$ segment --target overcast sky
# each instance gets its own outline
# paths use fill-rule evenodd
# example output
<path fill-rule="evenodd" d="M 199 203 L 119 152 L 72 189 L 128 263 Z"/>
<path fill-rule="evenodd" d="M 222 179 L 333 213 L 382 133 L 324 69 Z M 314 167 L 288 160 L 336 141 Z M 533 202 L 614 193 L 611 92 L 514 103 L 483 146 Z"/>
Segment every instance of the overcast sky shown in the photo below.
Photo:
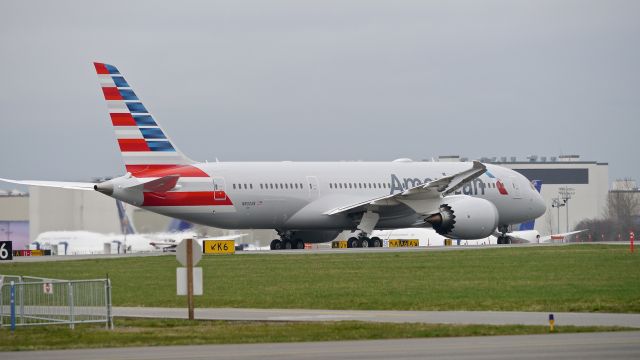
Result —
<path fill-rule="evenodd" d="M 610 163 L 610 178 L 631 177 L 640 180 L 640 55 L 640 1 L 325 1 L 26 1 L 0 0 L 0 178 L 68 180 L 122 174 L 124 170 L 92 62 L 99 61 L 115 64 L 182 151 L 196 160 L 247 161 L 313 160 L 391 160 L 401 157 L 422 159 L 457 153 L 465 157 L 579 154 L 583 159 Z"/>

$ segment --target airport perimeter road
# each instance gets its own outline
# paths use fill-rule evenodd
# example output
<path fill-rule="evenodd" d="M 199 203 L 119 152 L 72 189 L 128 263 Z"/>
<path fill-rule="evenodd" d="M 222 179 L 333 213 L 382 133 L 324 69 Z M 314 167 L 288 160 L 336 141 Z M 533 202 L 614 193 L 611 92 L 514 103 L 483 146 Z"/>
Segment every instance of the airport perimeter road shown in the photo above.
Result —
<path fill-rule="evenodd" d="M 53 360 L 134 359 L 233 359 L 237 360 L 264 359 L 422 359 L 429 357 L 443 359 L 538 359 L 542 358 L 559 359 L 640 359 L 640 332 L 609 332 L 597 333 L 480 337 L 442 338 L 392 340 L 297 343 L 280 343 L 233 345 L 213 345 L 95 349 L 0 353 L 1 359 L 38 360 L 42 359 Z"/>
<path fill-rule="evenodd" d="M 353 321 L 401 323 L 479 324 L 500 325 L 548 325 L 548 312 L 525 312 L 461 311 L 390 311 L 368 310 L 317 310 L 295 309 L 253 309 L 231 308 L 195 308 L 195 319 L 210 320 L 269 321 Z M 565 313 L 559 312 L 554 314 L 556 325 L 595 326 L 615 326 L 640 328 L 640 314 L 588 313 Z M 125 317 L 164 318 L 187 318 L 187 310 L 182 308 L 113 307 L 114 316 Z"/>

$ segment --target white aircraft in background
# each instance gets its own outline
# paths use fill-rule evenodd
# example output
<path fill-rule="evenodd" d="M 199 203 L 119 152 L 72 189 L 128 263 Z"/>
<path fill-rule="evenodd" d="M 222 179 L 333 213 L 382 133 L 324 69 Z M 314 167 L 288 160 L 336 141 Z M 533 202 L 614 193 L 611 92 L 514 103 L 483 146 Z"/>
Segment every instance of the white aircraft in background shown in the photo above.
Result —
<path fill-rule="evenodd" d="M 331 242 L 343 229 L 359 233 L 348 241 L 350 247 L 381 246 L 369 237 L 375 229 L 392 229 L 412 227 L 431 227 L 441 235 L 456 239 L 478 239 L 499 232 L 499 243 L 508 243 L 507 226 L 539 217 L 547 210 L 542 198 L 526 178 L 513 170 L 476 161 L 453 163 L 418 162 L 402 159 L 391 162 L 231 162 L 197 163 L 181 153 L 147 109 L 115 66 L 94 62 L 127 173 L 123 176 L 99 183 L 3 180 L 21 184 L 96 191 L 147 210 L 200 224 L 229 229 L 275 229 L 281 238 L 271 241 L 271 248 L 304 248 L 304 243 Z M 225 131 L 220 121 L 211 143 Z M 390 132 L 386 141 L 401 140 L 401 135 Z M 425 139 L 434 134 L 425 131 Z"/>
<path fill-rule="evenodd" d="M 83 254 L 94 254 L 105 253 L 105 244 L 111 253 L 137 252 L 147 252 L 163 250 L 163 248 L 174 245 L 187 238 L 196 238 L 197 234 L 193 229 L 193 225 L 185 221 L 174 219 L 170 224 L 166 232 L 154 233 L 137 233 L 122 203 L 116 200 L 121 228 L 121 234 L 105 234 L 87 231 L 49 231 L 39 234 L 30 245 L 30 249 L 51 249 L 56 246 L 60 255 Z"/>

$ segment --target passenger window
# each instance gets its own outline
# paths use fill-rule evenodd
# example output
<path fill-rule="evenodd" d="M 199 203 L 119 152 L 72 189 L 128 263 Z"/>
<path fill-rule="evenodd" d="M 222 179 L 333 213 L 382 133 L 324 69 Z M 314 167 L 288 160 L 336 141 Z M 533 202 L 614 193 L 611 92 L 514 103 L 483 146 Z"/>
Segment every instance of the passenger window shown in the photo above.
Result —
<path fill-rule="evenodd" d="M 290 183 L 289 185 L 291 190 L 292 189 L 294 188 L 293 185 L 293 184 Z"/>
<path fill-rule="evenodd" d="M 253 190 L 253 188 L 252 184 L 249 184 L 251 190 L 252 188 Z"/>
<path fill-rule="evenodd" d="M 284 189 L 283 183 L 280 183 L 280 189 Z"/>

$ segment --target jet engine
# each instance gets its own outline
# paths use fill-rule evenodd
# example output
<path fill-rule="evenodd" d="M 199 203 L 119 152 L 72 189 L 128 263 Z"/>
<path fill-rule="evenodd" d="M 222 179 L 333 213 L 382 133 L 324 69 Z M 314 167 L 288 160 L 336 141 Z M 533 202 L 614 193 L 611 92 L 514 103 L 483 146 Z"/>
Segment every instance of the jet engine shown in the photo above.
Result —
<path fill-rule="evenodd" d="M 494 204 L 487 200 L 463 195 L 456 195 L 443 198 L 438 213 L 431 215 L 424 220 L 430 224 L 438 234 L 451 237 L 457 239 L 477 239 L 487 237 L 493 233 L 497 226 L 499 219 L 498 212 Z"/>

